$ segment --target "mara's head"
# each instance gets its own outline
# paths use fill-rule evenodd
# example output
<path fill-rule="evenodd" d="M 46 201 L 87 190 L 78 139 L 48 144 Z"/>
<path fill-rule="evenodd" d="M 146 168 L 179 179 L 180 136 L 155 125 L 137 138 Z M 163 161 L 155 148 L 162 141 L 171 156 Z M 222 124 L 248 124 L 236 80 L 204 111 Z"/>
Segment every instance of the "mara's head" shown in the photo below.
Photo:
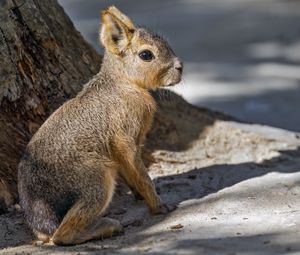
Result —
<path fill-rule="evenodd" d="M 145 28 L 136 27 L 128 17 L 119 11 L 116 7 L 112 6 L 102 12 L 102 24 L 100 34 L 100 39 L 106 51 L 108 56 L 114 58 L 114 61 L 117 61 L 116 65 L 121 66 L 122 75 L 128 80 L 144 88 L 155 88 L 163 86 L 170 86 L 179 83 L 181 79 L 183 67 L 182 64 L 166 41 L 161 37 Z"/>

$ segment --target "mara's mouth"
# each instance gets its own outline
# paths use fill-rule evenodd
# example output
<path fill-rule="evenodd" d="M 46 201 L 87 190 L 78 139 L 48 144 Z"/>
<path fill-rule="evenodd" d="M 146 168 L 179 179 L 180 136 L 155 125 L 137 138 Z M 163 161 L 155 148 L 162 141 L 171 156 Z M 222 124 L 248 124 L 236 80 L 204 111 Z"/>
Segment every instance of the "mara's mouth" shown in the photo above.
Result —
<path fill-rule="evenodd" d="M 168 83 L 165 85 L 163 86 L 167 87 L 171 87 L 181 82 L 182 78 L 181 80 L 181 77 L 180 77 L 174 81 L 172 81 Z"/>

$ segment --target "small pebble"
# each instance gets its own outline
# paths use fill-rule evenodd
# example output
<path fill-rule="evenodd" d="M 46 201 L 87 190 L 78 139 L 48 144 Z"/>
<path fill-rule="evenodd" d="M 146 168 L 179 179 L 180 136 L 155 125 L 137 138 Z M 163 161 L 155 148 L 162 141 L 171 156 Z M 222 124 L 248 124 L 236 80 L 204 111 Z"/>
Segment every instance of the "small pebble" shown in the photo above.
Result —
<path fill-rule="evenodd" d="M 195 175 L 188 175 L 188 177 L 186 178 L 191 179 L 196 179 L 198 177 Z"/>
<path fill-rule="evenodd" d="M 15 210 L 20 211 L 21 210 L 21 206 L 19 204 L 15 204 L 14 206 Z"/>
<path fill-rule="evenodd" d="M 183 225 L 181 224 L 176 224 L 178 225 L 174 225 L 169 228 L 173 229 L 179 229 L 183 228 Z"/>
<path fill-rule="evenodd" d="M 40 246 L 44 244 L 43 241 L 42 241 L 39 240 L 34 243 L 38 246 Z"/>

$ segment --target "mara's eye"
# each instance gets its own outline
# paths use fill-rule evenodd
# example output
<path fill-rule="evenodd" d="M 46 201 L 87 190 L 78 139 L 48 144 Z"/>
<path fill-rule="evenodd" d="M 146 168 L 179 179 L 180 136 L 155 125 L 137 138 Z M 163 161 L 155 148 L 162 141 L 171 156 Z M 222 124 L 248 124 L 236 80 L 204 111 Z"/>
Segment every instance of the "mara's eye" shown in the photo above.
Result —
<path fill-rule="evenodd" d="M 139 53 L 139 57 L 144 61 L 150 61 L 155 58 L 154 57 L 153 53 L 149 50 L 144 50 Z"/>

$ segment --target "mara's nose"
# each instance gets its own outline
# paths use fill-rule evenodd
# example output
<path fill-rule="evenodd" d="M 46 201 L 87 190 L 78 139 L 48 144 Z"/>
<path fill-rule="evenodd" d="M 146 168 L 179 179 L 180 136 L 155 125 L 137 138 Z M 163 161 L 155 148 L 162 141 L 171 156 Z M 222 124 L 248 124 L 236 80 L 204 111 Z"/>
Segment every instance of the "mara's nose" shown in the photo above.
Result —
<path fill-rule="evenodd" d="M 175 69 L 179 71 L 181 74 L 183 70 L 183 63 L 177 58 L 176 57 L 174 64 Z"/>

